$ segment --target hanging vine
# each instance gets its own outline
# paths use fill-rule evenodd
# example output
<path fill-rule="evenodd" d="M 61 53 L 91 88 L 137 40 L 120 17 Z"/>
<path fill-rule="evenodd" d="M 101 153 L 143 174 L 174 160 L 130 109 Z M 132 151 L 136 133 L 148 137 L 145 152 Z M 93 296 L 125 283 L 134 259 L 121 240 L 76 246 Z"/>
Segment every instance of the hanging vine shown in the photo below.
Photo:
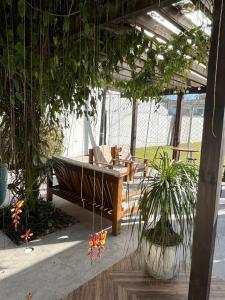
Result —
<path fill-rule="evenodd" d="M 132 99 L 148 100 L 152 97 L 159 97 L 166 85 L 170 83 L 175 73 L 185 75 L 192 65 L 194 61 L 205 62 L 209 43 L 208 39 L 199 28 L 188 31 L 172 37 L 170 42 L 163 44 L 158 42 L 156 38 L 149 38 L 142 32 L 126 24 L 110 26 L 99 26 L 101 15 L 107 12 L 107 6 L 100 5 L 93 11 L 93 1 L 81 1 L 77 4 L 69 1 L 51 0 L 44 5 L 44 1 L 2 0 L 0 4 L 0 15 L 1 19 L 0 28 L 0 110 L 1 140 L 2 148 L 7 149 L 6 153 L 1 152 L 2 160 L 9 162 L 15 174 L 15 178 L 10 187 L 13 192 L 20 198 L 26 199 L 30 210 L 37 210 L 40 185 L 45 178 L 48 166 L 46 152 L 49 146 L 43 133 L 43 128 L 50 133 L 61 127 L 60 116 L 74 111 L 78 117 L 82 115 L 93 116 L 96 112 L 96 99 L 93 95 L 92 90 L 98 88 L 98 98 L 101 99 L 103 87 L 112 86 L 122 89 L 127 96 Z M 120 81 L 116 75 L 126 65 L 130 77 L 128 81 Z M 91 97 L 89 107 L 86 100 Z M 164 58 L 159 60 L 159 55 Z"/>

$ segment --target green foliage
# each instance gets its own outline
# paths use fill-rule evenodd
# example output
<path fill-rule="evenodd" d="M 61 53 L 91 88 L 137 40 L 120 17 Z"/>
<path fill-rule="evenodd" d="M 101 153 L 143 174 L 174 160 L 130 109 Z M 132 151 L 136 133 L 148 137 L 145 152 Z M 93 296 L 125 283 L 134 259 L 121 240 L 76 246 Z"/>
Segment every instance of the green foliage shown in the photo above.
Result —
<path fill-rule="evenodd" d="M 47 159 L 48 157 L 50 160 L 53 155 L 62 155 L 63 151 L 63 140 L 64 136 L 63 133 L 63 129 L 62 127 L 54 128 L 50 128 L 45 126 L 45 124 L 42 124 L 41 129 L 41 134 L 40 132 L 41 139 L 42 159 Z"/>
<path fill-rule="evenodd" d="M 199 27 L 189 31 L 183 32 L 178 35 L 173 35 L 171 40 L 166 43 L 159 43 L 156 38 L 148 38 L 143 36 L 143 41 L 139 40 L 136 45 L 139 49 L 135 49 L 134 53 L 130 54 L 124 59 L 127 63 L 132 71 L 132 78 L 127 82 L 116 82 L 117 86 L 123 88 L 126 96 L 144 101 L 150 98 L 159 98 L 163 91 L 164 87 L 171 83 L 175 74 L 182 74 L 187 80 L 188 78 L 187 74 L 195 61 L 205 63 L 209 46 L 209 40 Z M 140 71 L 134 62 L 141 59 L 144 55 L 146 61 Z M 186 85 L 181 85 L 176 88 L 177 91 L 186 89 Z"/>
<path fill-rule="evenodd" d="M 142 190 L 139 202 L 139 211 L 140 215 L 139 224 L 139 240 L 141 245 L 143 238 L 147 238 L 153 243 L 161 245 L 163 249 L 168 246 L 179 246 L 180 242 L 184 244 L 184 249 L 188 249 L 190 245 L 192 234 L 196 202 L 197 178 L 198 173 L 196 167 L 192 164 L 181 161 L 177 161 L 171 160 L 166 152 L 160 155 L 160 163 L 153 162 L 151 165 L 151 175 L 142 181 Z"/>
<path fill-rule="evenodd" d="M 39 184 L 43 181 L 46 169 L 45 158 L 46 152 L 43 148 L 43 141 L 40 134 L 44 124 L 47 128 L 60 127 L 60 115 L 74 111 L 80 117 L 83 113 L 87 116 L 94 116 L 96 107 L 96 101 L 102 98 L 103 88 L 114 86 L 124 90 L 125 94 L 132 99 L 147 100 L 151 97 L 159 97 L 165 85 L 171 81 L 174 73 L 185 73 L 195 59 L 202 62 L 206 59 L 208 39 L 199 29 L 184 33 L 174 37 L 169 43 L 163 44 L 159 43 L 156 38 L 149 38 L 143 33 L 128 25 L 107 27 L 95 25 L 101 22 L 101 11 L 93 11 L 92 1 L 88 0 L 68 5 L 67 1 L 53 0 L 39 5 L 23 0 L 3 0 L 0 4 L 0 15 L 1 19 L 0 28 L 0 116 L 4 131 L 10 145 L 10 160 L 15 167 L 16 177 L 13 187 L 15 192 L 20 193 L 27 198 L 37 198 Z M 129 70 L 131 78 L 128 82 L 123 82 L 116 79 L 115 75 L 125 63 Z M 88 107 L 87 101 L 93 89 L 98 89 L 97 96 L 93 96 Z M 137 66 L 144 54 L 146 61 L 140 70 Z M 157 59 L 159 54 L 163 55 L 164 60 Z M 108 10 L 99 5 L 99 9 Z M 187 43 L 187 36 L 192 43 Z M 188 54 L 192 59 L 187 59 Z"/>

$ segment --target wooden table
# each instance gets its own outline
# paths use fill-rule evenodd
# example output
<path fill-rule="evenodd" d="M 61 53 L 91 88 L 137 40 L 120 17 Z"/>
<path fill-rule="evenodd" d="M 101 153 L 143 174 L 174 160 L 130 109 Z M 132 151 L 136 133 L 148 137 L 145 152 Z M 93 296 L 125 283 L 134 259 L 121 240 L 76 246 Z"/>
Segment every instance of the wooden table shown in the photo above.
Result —
<path fill-rule="evenodd" d="M 124 258 L 119 262 L 109 268 L 63 298 L 60 300 L 126 300 L 130 299 L 141 300 L 187 300 L 188 298 L 189 275 L 181 271 L 178 278 L 166 281 L 161 280 L 157 280 L 149 276 L 137 253 L 134 253 Z M 210 300 L 220 300 L 225 299 L 225 281 L 218 278 L 212 278 L 211 293 Z"/>
<path fill-rule="evenodd" d="M 184 147 L 178 147 L 172 146 L 171 149 L 176 152 L 176 156 L 175 154 L 176 160 L 179 160 L 180 156 L 180 152 L 185 152 L 190 154 L 189 158 L 192 160 L 193 159 L 192 154 L 198 152 L 199 152 L 199 150 L 194 148 Z"/>

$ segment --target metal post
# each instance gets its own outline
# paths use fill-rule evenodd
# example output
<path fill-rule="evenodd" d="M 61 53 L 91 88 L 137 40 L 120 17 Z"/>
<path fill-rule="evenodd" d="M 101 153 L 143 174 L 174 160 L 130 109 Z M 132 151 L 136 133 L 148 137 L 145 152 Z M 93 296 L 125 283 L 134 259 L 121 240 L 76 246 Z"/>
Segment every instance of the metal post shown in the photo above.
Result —
<path fill-rule="evenodd" d="M 130 151 L 132 156 L 136 155 L 135 154 L 136 146 L 136 141 L 137 127 L 137 123 L 138 107 L 138 101 L 133 99 L 132 106 L 132 119 L 131 132 L 131 136 Z"/>
<path fill-rule="evenodd" d="M 177 96 L 177 104 L 176 111 L 175 124 L 174 137 L 173 142 L 173 146 L 175 147 L 179 146 L 180 142 L 180 134 L 182 118 L 182 111 L 183 97 L 183 93 L 179 93 Z M 177 159 L 177 155 L 178 155 L 177 151 L 174 150 L 173 153 L 173 159 Z"/>

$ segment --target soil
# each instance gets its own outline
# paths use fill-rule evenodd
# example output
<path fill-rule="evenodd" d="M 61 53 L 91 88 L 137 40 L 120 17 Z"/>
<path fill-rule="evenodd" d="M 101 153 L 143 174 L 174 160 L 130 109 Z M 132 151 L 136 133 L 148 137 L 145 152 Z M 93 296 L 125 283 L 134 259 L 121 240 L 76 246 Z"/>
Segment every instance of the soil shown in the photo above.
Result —
<path fill-rule="evenodd" d="M 168 222 L 166 227 L 162 233 L 160 220 L 156 225 L 155 228 L 152 228 L 145 232 L 146 239 L 155 244 L 160 245 L 167 246 L 165 247 L 178 246 L 182 241 L 182 240 L 181 236 L 174 231 L 171 224 Z"/>
<path fill-rule="evenodd" d="M 42 237 L 46 235 L 54 232 L 60 229 L 63 229 L 73 225 L 80 222 L 76 218 L 69 215 L 65 213 L 61 210 L 54 207 L 51 203 L 44 201 L 39 201 L 38 207 L 35 213 L 31 213 L 28 208 L 24 208 L 21 214 L 21 220 L 16 231 L 12 221 L 11 214 L 11 207 L 0 208 L 0 229 L 17 245 L 24 244 L 24 240 L 21 237 L 27 229 L 30 229 L 33 234 L 30 240 L 34 240 Z"/>

